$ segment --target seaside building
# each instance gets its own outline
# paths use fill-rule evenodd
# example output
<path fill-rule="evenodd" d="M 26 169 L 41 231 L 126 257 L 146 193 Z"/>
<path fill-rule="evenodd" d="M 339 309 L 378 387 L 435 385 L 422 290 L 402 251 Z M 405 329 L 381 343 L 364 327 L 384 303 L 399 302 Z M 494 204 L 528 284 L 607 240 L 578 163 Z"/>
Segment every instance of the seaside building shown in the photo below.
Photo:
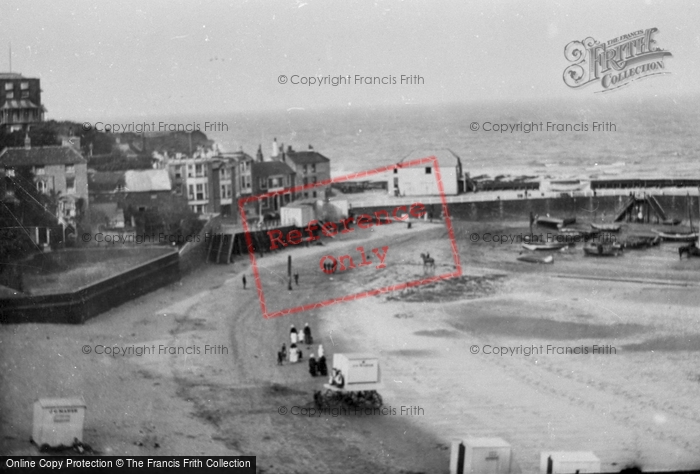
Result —
<path fill-rule="evenodd" d="M 262 162 L 252 162 L 251 167 L 252 189 L 252 195 L 263 194 L 283 190 L 295 186 L 295 173 L 287 164 L 280 161 L 264 161 Z M 294 200 L 290 193 L 283 193 L 263 198 L 258 201 L 257 214 L 258 218 L 276 220 L 280 220 L 280 208 L 286 204 Z"/>
<path fill-rule="evenodd" d="M 424 196 L 440 194 L 436 172 L 432 163 L 427 163 L 421 166 L 402 167 L 393 170 L 388 179 L 388 194 L 396 196 Z M 437 158 L 444 195 L 456 195 L 464 191 L 464 178 L 461 160 L 452 150 L 442 149 L 440 150 L 417 150 L 405 157 L 400 163 L 408 162 L 419 159 L 433 156 Z"/>
<path fill-rule="evenodd" d="M 171 177 L 176 194 L 185 196 L 192 211 L 198 214 L 209 214 L 220 213 L 224 215 L 232 215 L 234 211 L 233 206 L 233 200 L 235 193 L 237 154 L 217 155 L 209 153 L 196 153 L 191 157 L 178 153 L 172 158 L 165 157 L 161 162 L 162 166 L 166 167 Z"/>
<path fill-rule="evenodd" d="M 280 155 L 281 161 L 287 164 L 296 173 L 297 179 L 297 185 L 315 184 L 322 181 L 330 180 L 330 159 L 317 152 L 309 145 L 309 151 L 294 151 L 290 145 L 286 151 Z M 325 199 L 330 185 L 306 190 L 296 193 L 296 198 L 314 198 Z"/>
<path fill-rule="evenodd" d="M 34 185 L 39 192 L 49 195 L 54 195 L 57 199 L 57 209 L 53 210 L 60 223 L 74 225 L 79 207 L 87 208 L 88 200 L 87 160 L 72 146 L 51 146 L 33 147 L 27 135 L 24 147 L 9 147 L 0 152 L 0 181 L 7 182 L 4 178 L 10 178 L 3 196 L 14 195 L 14 186 Z M 34 177 L 34 183 L 24 183 L 12 181 L 17 178 L 16 169 L 31 167 Z"/>
<path fill-rule="evenodd" d="M 40 78 L 27 78 L 17 73 L 0 73 L 0 129 L 11 132 L 27 130 L 29 126 L 36 123 L 43 122 L 46 110 L 41 102 Z"/>

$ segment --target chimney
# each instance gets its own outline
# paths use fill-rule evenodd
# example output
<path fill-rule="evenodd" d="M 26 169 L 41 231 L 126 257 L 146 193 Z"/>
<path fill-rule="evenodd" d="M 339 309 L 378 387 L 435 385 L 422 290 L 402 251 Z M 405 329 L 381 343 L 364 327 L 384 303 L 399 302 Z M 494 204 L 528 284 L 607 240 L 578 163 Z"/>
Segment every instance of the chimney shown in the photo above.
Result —
<path fill-rule="evenodd" d="M 310 143 L 308 147 L 309 150 L 313 150 L 313 147 Z"/>
<path fill-rule="evenodd" d="M 276 138 L 275 136 L 272 146 L 272 150 L 271 157 L 274 161 L 278 156 L 279 154 L 279 149 Z"/>
<path fill-rule="evenodd" d="M 293 149 L 291 145 L 289 145 L 287 151 L 287 153 L 292 153 L 293 151 Z"/>
<path fill-rule="evenodd" d="M 26 133 L 24 141 L 24 146 L 27 150 L 31 149 L 31 141 L 29 136 L 28 133 Z"/>
<path fill-rule="evenodd" d="M 261 149 L 261 145 L 259 145 L 259 147 L 257 151 L 256 158 L 258 162 L 263 162 L 263 154 Z"/>

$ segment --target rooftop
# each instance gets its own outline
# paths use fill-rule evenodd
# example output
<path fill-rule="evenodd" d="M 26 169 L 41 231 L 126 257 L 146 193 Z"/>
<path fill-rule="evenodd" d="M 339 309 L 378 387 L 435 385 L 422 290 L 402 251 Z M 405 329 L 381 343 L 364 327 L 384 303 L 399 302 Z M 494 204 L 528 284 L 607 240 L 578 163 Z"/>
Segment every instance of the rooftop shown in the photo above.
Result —
<path fill-rule="evenodd" d="M 91 193 L 98 192 L 113 192 L 125 185 L 124 171 L 94 172 L 91 171 L 88 176 L 89 190 Z"/>
<path fill-rule="evenodd" d="M 295 172 L 286 164 L 282 162 L 274 161 L 268 162 L 252 162 L 252 168 L 257 175 L 261 175 L 268 176 L 280 174 L 294 174 Z"/>
<path fill-rule="evenodd" d="M 287 159 L 289 159 L 293 162 L 298 165 L 306 165 L 310 164 L 327 163 L 331 160 L 315 151 L 288 151 L 285 155 Z"/>
<path fill-rule="evenodd" d="M 56 146 L 44 146 L 27 148 L 23 147 L 8 147 L 0 153 L 0 164 L 9 167 L 22 166 L 45 165 L 78 164 L 86 164 L 87 160 L 72 147 Z"/>
<path fill-rule="evenodd" d="M 164 169 L 158 169 L 156 170 L 128 170 L 124 173 L 125 191 L 130 192 L 170 191 L 172 187 L 168 171 Z"/>
<path fill-rule="evenodd" d="M 436 157 L 438 164 L 441 168 L 450 167 L 461 166 L 461 158 L 451 150 L 446 148 L 426 148 L 424 149 L 419 149 L 415 150 L 404 157 L 400 162 L 408 162 L 419 159 L 429 157 Z"/>
<path fill-rule="evenodd" d="M 0 80 L 5 79 L 22 79 L 24 78 L 21 74 L 17 73 L 8 72 L 4 73 L 0 73 Z"/>

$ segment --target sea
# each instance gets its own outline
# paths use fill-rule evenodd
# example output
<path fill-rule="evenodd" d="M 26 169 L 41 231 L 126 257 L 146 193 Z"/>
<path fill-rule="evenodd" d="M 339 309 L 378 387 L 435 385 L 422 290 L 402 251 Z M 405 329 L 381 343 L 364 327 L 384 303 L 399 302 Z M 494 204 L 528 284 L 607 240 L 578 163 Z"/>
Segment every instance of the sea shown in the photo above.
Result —
<path fill-rule="evenodd" d="M 301 107 L 271 111 L 212 114 L 171 118 L 181 123 L 198 123 L 203 130 L 204 122 L 225 124 L 221 131 L 205 132 L 225 151 L 243 150 L 254 157 L 259 145 L 266 157 L 270 155 L 273 141 L 296 150 L 307 150 L 311 147 L 331 160 L 332 177 L 364 171 L 399 162 L 407 156 L 447 149 L 460 157 L 464 170 L 474 177 L 506 178 L 525 177 L 572 179 L 659 178 L 700 178 L 700 97 L 679 98 L 669 96 L 627 99 L 601 97 L 596 93 L 570 100 L 526 101 L 478 101 L 471 103 L 429 105 L 409 104 L 396 106 L 327 108 Z"/>

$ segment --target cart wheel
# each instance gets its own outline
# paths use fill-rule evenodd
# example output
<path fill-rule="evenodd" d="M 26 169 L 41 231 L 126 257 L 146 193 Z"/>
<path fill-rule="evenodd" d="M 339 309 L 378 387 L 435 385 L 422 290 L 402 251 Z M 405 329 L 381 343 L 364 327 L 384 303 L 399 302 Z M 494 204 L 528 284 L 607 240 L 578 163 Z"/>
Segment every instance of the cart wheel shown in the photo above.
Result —
<path fill-rule="evenodd" d="M 374 391 L 370 391 L 368 395 L 369 395 L 369 401 L 372 407 L 377 407 L 377 408 L 382 406 L 383 405 L 383 401 L 381 396 L 378 392 Z"/>

